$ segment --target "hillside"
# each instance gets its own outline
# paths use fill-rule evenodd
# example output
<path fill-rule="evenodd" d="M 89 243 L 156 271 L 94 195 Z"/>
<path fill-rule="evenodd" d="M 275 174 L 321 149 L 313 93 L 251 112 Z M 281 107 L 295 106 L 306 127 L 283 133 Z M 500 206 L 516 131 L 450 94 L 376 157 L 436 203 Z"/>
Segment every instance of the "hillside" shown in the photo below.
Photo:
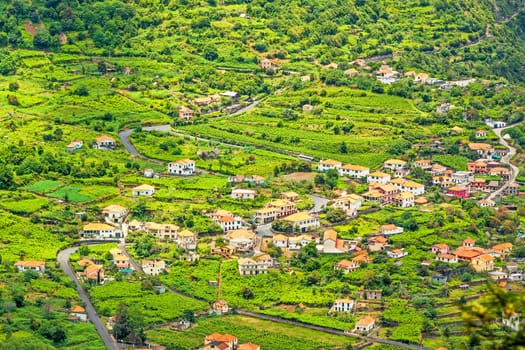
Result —
<path fill-rule="evenodd" d="M 521 81 L 525 75 L 521 63 L 525 52 L 523 3 L 517 0 L 493 1 L 410 0 L 405 2 L 391 1 L 346 0 L 328 1 L 305 0 L 251 1 L 246 3 L 238 1 L 155 1 L 130 3 L 121 1 L 34 1 L 10 0 L 0 5 L 3 14 L 0 18 L 0 45 L 15 48 L 32 48 L 86 55 L 147 57 L 164 62 L 209 62 L 214 65 L 252 67 L 262 57 L 273 57 L 283 61 L 284 68 L 295 69 L 299 67 L 313 70 L 316 64 L 336 63 L 343 65 L 357 58 L 395 55 L 396 68 L 403 67 L 424 70 L 447 79 L 469 76 L 484 77 L 504 77 L 512 81 Z"/>

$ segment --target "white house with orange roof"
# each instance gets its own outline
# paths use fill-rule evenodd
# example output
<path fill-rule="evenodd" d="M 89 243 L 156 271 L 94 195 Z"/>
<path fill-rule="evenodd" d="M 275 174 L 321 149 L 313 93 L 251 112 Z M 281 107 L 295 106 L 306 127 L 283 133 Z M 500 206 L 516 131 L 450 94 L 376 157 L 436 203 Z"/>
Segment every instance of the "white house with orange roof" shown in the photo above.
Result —
<path fill-rule="evenodd" d="M 256 193 L 254 190 L 248 189 L 239 189 L 233 188 L 231 191 L 230 197 L 233 199 L 246 200 L 250 200 L 255 198 Z"/>
<path fill-rule="evenodd" d="M 69 152 L 73 152 L 77 150 L 82 149 L 83 145 L 83 141 L 81 140 L 73 140 L 66 146 L 66 150 Z"/>
<path fill-rule="evenodd" d="M 402 248 L 400 249 L 395 249 L 388 251 L 387 252 L 387 256 L 397 259 L 401 258 L 409 254 Z"/>
<path fill-rule="evenodd" d="M 230 334 L 213 333 L 213 334 L 206 336 L 204 340 L 204 346 L 200 349 L 205 350 L 236 350 L 238 343 L 237 337 Z"/>
<path fill-rule="evenodd" d="M 197 242 L 198 240 L 197 236 L 194 232 L 187 230 L 182 230 L 182 231 L 178 233 L 176 241 L 178 247 L 185 250 L 195 250 L 197 246 Z"/>
<path fill-rule="evenodd" d="M 458 262 L 458 258 L 456 255 L 452 254 L 443 254 L 441 253 L 436 255 L 436 260 L 439 261 L 447 263 L 456 263 Z"/>
<path fill-rule="evenodd" d="M 148 196 L 146 197 L 152 196 L 155 192 L 155 187 L 150 185 L 145 184 L 134 187 L 132 190 L 132 195 L 135 196 Z"/>
<path fill-rule="evenodd" d="M 30 260 L 24 261 L 26 260 L 22 260 L 15 263 L 14 266 L 17 268 L 18 272 L 33 271 L 35 271 L 39 273 L 39 274 L 43 274 L 45 271 L 45 262 L 43 261 Z"/>
<path fill-rule="evenodd" d="M 404 230 L 403 228 L 398 226 L 394 224 L 384 224 L 386 225 L 381 225 L 380 229 L 380 233 L 387 236 L 390 235 L 399 234 L 403 232 Z"/>
<path fill-rule="evenodd" d="M 70 315 L 82 322 L 86 322 L 88 321 L 88 317 L 85 308 L 79 305 L 75 305 L 70 308 Z"/>
<path fill-rule="evenodd" d="M 128 210 L 124 207 L 119 205 L 113 204 L 102 209 L 102 214 L 103 214 L 106 221 L 107 222 L 113 224 L 118 224 L 123 222 L 126 217 L 127 213 L 128 215 Z"/>
<path fill-rule="evenodd" d="M 157 259 L 155 260 L 143 260 L 142 263 L 142 270 L 145 274 L 150 275 L 156 276 L 160 274 L 161 272 L 165 271 L 166 267 L 165 261 L 161 259 Z"/>
<path fill-rule="evenodd" d="M 373 317 L 369 316 L 365 316 L 365 317 L 360 318 L 357 322 L 354 329 L 354 332 L 358 333 L 367 334 L 371 332 L 375 326 L 375 320 Z"/>
<path fill-rule="evenodd" d="M 367 183 L 374 183 L 385 184 L 389 183 L 391 179 L 391 175 L 389 174 L 377 171 L 377 172 L 370 173 L 367 177 Z"/>
<path fill-rule="evenodd" d="M 395 206 L 402 208 L 409 208 L 414 206 L 415 202 L 415 197 L 413 193 L 409 192 L 403 192 L 396 194 L 392 197 L 392 201 Z"/>
<path fill-rule="evenodd" d="M 234 230 L 227 231 L 226 238 L 230 245 L 236 248 L 240 252 L 246 252 L 251 251 L 254 247 L 255 238 L 255 234 L 253 230 L 239 229 Z"/>
<path fill-rule="evenodd" d="M 218 209 L 212 213 L 208 215 L 212 221 L 216 223 L 222 228 L 225 233 L 230 230 L 234 230 L 241 229 L 243 225 L 243 222 L 241 217 L 234 214 L 228 211 L 220 209 Z"/>
<path fill-rule="evenodd" d="M 193 110 L 185 106 L 182 105 L 179 107 L 178 114 L 179 119 L 187 120 L 191 120 L 192 119 L 194 114 Z"/>
<path fill-rule="evenodd" d="M 342 162 L 330 159 L 323 159 L 325 160 L 321 160 L 318 165 L 318 170 L 324 172 L 332 169 L 339 170 L 342 166 Z"/>
<path fill-rule="evenodd" d="M 281 234 L 275 234 L 272 239 L 272 243 L 276 246 L 282 248 L 287 248 L 288 246 L 288 236 Z"/>
<path fill-rule="evenodd" d="M 407 162 L 399 159 L 389 159 L 383 163 L 383 168 L 390 171 L 395 172 L 402 169 L 406 169 L 407 167 Z"/>
<path fill-rule="evenodd" d="M 190 159 L 182 159 L 168 164 L 168 173 L 172 175 L 187 176 L 192 176 L 195 171 L 195 161 Z"/>
<path fill-rule="evenodd" d="M 108 150 L 109 149 L 115 149 L 116 147 L 116 142 L 114 138 L 107 136 L 104 135 L 97 138 L 96 137 L 95 146 L 98 149 Z"/>
<path fill-rule="evenodd" d="M 89 223 L 84 225 L 81 234 L 82 238 L 96 238 L 100 239 L 115 238 L 121 238 L 121 231 L 113 226 L 103 223 Z"/>
<path fill-rule="evenodd" d="M 419 183 L 410 180 L 406 180 L 401 178 L 397 178 L 392 180 L 389 182 L 398 188 L 400 192 L 409 192 L 413 194 L 415 196 L 423 195 L 425 192 L 425 186 Z"/>
<path fill-rule="evenodd" d="M 312 215 L 305 211 L 300 212 L 284 217 L 282 220 L 289 223 L 293 226 L 295 230 L 297 230 L 301 232 L 305 232 L 309 230 L 320 226 L 320 222 L 318 217 Z"/>
<path fill-rule="evenodd" d="M 357 215 L 357 212 L 362 205 L 364 199 L 360 196 L 355 194 L 349 194 L 338 197 L 334 200 L 331 205 L 334 208 L 340 208 L 345 212 L 347 216 L 353 216 Z"/>
<path fill-rule="evenodd" d="M 371 170 L 367 167 L 362 166 L 358 165 L 348 164 L 344 164 L 346 165 L 342 165 L 339 169 L 339 172 L 340 176 L 347 176 L 347 177 L 359 179 L 360 178 L 364 178 L 368 176 Z"/>

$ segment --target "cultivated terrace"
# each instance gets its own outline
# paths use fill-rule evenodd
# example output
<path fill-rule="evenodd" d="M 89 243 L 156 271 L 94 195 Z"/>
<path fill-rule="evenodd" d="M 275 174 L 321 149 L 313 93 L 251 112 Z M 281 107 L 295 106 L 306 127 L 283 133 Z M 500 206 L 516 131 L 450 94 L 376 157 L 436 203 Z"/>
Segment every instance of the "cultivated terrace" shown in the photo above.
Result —
<path fill-rule="evenodd" d="M 152 0 L 148 1 L 94 0 L 8 0 L 0 2 L 0 339 L 1 349 L 116 349 L 120 348 L 253 350 L 260 349 L 517 349 L 523 345 L 525 298 L 525 153 L 525 65 L 525 4 L 521 1 L 373 0 L 250 0 Z"/>

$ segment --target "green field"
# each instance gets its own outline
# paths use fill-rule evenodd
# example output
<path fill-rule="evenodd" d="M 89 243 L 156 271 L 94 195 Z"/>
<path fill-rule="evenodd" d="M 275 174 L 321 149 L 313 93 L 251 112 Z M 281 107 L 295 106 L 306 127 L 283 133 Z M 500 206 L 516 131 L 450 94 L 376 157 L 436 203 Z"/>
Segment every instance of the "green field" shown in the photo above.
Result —
<path fill-rule="evenodd" d="M 240 316 L 226 316 L 224 317 L 213 317 L 199 320 L 196 326 L 186 331 L 174 331 L 164 328 L 152 330 L 147 332 L 149 338 L 161 344 L 171 344 L 180 346 L 184 348 L 193 348 L 202 345 L 205 336 L 215 332 L 232 334 L 238 337 L 239 343 L 248 342 L 252 342 L 260 345 L 262 349 L 274 349 L 291 350 L 302 349 L 307 350 L 312 349 L 330 349 L 343 348 L 356 341 L 350 338 L 332 335 L 316 331 L 301 328 L 294 326 L 281 324 Z"/>

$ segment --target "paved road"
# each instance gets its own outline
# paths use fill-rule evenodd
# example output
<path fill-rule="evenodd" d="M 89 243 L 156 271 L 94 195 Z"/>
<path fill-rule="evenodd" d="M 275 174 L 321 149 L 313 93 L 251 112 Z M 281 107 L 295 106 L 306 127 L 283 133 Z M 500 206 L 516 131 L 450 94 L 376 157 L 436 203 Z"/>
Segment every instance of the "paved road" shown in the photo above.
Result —
<path fill-rule="evenodd" d="M 112 350 L 118 350 L 118 346 L 114 339 L 109 333 L 105 326 L 99 317 L 88 296 L 84 289 L 83 289 L 72 268 L 69 261 L 70 255 L 74 253 L 80 247 L 72 247 L 61 251 L 58 253 L 57 260 L 64 272 L 76 285 L 78 294 L 84 303 L 85 305 L 85 309 L 89 318 L 94 325 L 98 333 L 104 342 L 107 349 Z"/>
<path fill-rule="evenodd" d="M 124 241 L 122 241 L 119 243 L 119 247 L 121 251 L 121 252 L 124 256 L 128 257 L 131 267 L 136 271 L 140 273 L 141 272 L 143 272 L 142 269 L 141 265 L 136 262 L 131 256 L 128 252 L 126 248 L 126 245 Z"/>
<path fill-rule="evenodd" d="M 417 345 L 403 343 L 386 339 L 372 337 L 362 336 L 355 334 L 351 333 L 347 333 L 343 331 L 331 328 L 313 325 L 291 320 L 284 319 L 277 317 L 238 310 L 235 313 L 245 316 L 260 319 L 271 321 L 283 324 L 287 324 L 332 334 L 342 336 L 360 339 L 375 343 L 387 344 L 401 348 L 419 350 L 431 350 L 433 349 Z"/>
<path fill-rule="evenodd" d="M 119 132 L 118 135 L 121 141 L 126 149 L 132 156 L 142 158 L 152 162 L 162 164 L 163 162 L 157 159 L 150 158 L 138 152 L 138 151 L 134 146 L 129 139 L 129 137 L 134 130 L 132 129 L 126 129 Z M 148 128 L 144 127 L 143 130 L 150 129 L 148 126 Z M 156 126 L 159 127 L 164 127 L 162 126 Z"/>
<path fill-rule="evenodd" d="M 501 144 L 509 149 L 509 152 L 505 156 L 501 158 L 500 163 L 506 164 L 510 167 L 511 173 L 509 180 L 499 189 L 491 193 L 487 198 L 493 200 L 504 192 L 511 183 L 514 183 L 519 173 L 519 168 L 511 163 L 510 160 L 515 156 L 516 152 L 516 148 L 510 145 L 503 137 L 506 134 L 502 131 L 515 127 L 524 122 L 522 122 L 501 128 L 497 128 L 493 129 L 494 132 L 498 137 Z"/>

